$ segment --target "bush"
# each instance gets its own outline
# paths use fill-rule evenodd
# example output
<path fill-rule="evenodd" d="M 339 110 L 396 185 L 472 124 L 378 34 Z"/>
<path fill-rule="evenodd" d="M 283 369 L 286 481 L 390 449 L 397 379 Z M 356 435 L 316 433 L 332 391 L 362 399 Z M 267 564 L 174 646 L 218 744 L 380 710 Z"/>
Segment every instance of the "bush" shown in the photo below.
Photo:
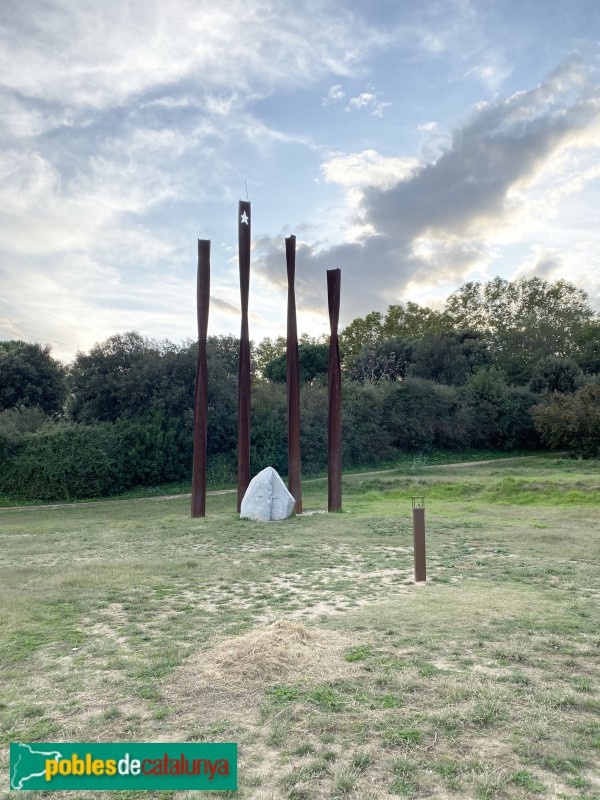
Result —
<path fill-rule="evenodd" d="M 28 407 L 20 406 L 15 408 L 8 409 L 0 412 L 0 465 L 3 461 L 17 453 L 24 435 L 40 430 L 51 421 L 39 407 Z"/>
<path fill-rule="evenodd" d="M 433 417 L 434 443 L 435 447 L 441 449 L 455 449 L 470 446 L 470 419 L 468 410 L 465 406 L 459 391 L 453 386 L 439 385 L 435 384 L 432 388 L 436 399 Z"/>
<path fill-rule="evenodd" d="M 518 447 L 534 447 L 538 441 L 530 410 L 537 400 L 536 396 L 523 387 L 509 387 L 502 372 L 494 368 L 479 370 L 470 377 L 461 392 L 469 417 L 469 422 L 471 445 L 478 447 L 489 447 L 506 450 Z"/>
<path fill-rule="evenodd" d="M 224 487 L 237 482 L 237 451 L 229 451 L 225 453 L 208 454 L 207 459 L 207 484 L 211 487 Z"/>
<path fill-rule="evenodd" d="M 600 458 L 600 386 L 591 383 L 572 394 L 554 394 L 547 404 L 537 405 L 533 410 L 536 428 L 543 442 L 553 448 L 567 447 L 577 455 L 586 458 Z"/>
<path fill-rule="evenodd" d="M 191 476 L 192 450 L 191 418 L 171 419 L 156 415 L 151 418 L 134 422 L 100 423 L 93 426 L 74 424 L 58 424 L 34 433 L 25 434 L 15 446 L 12 456 L 6 459 L 0 468 L 0 491 L 16 499 L 31 500 L 65 500 L 113 495 L 137 485 L 155 485 L 164 482 L 183 480 Z"/>
<path fill-rule="evenodd" d="M 267 466 L 271 466 L 281 474 L 287 474 L 288 459 L 287 398 L 285 385 L 277 384 L 261 384 L 254 390 L 252 398 L 251 462 L 251 474 L 254 475 Z"/>
<path fill-rule="evenodd" d="M 391 439 L 391 444 L 404 451 L 423 452 L 439 447 L 458 447 L 468 444 L 467 421 L 456 389 L 422 379 L 408 378 L 403 382 L 389 385 L 382 409 L 383 423 Z"/>
<path fill-rule="evenodd" d="M 179 481 L 191 476 L 193 415 L 189 412 L 178 419 L 166 418 L 158 413 L 144 420 L 128 421 L 119 421 L 114 426 L 114 431 L 119 440 L 118 451 L 121 478 L 124 485 L 128 486 L 141 485 L 153 485 L 165 482 Z"/>
<path fill-rule="evenodd" d="M 84 497 L 96 497 L 118 492 L 125 488 L 119 468 L 118 439 L 109 425 L 98 425 L 93 428 L 76 425 L 57 425 L 52 429 L 26 435 L 16 455 L 3 463 L 0 469 L 0 489 L 9 496 L 26 500 L 66 500 Z"/>
<path fill-rule="evenodd" d="M 510 450 L 519 448 L 533 448 L 538 447 L 540 443 L 534 423 L 531 411 L 537 400 L 535 395 L 523 387 L 510 387 L 503 404 L 500 417 L 498 444 L 499 449 Z"/>
<path fill-rule="evenodd" d="M 328 396 L 327 387 L 323 385 L 311 384 L 302 388 L 300 396 L 301 416 L 300 422 L 301 430 L 300 436 L 302 467 L 303 472 L 318 472 L 327 468 L 327 431 L 328 409 Z M 344 387 L 342 387 L 342 408 L 344 403 Z"/>
<path fill-rule="evenodd" d="M 342 388 L 342 422 L 343 444 L 343 464 L 346 468 L 372 465 L 394 457 L 394 451 L 388 434 L 382 422 L 384 403 L 386 392 L 384 387 L 366 382 L 363 386 L 355 381 L 344 381 Z"/>

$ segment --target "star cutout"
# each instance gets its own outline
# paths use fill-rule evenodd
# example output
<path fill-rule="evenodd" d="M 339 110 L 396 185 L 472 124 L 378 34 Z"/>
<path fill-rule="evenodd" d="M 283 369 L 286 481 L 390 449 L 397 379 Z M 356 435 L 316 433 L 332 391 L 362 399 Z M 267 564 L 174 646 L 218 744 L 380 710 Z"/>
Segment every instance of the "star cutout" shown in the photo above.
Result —
<path fill-rule="evenodd" d="M 241 216 L 241 223 L 248 225 L 249 223 L 249 219 L 246 213 L 246 211 L 245 210 Z"/>

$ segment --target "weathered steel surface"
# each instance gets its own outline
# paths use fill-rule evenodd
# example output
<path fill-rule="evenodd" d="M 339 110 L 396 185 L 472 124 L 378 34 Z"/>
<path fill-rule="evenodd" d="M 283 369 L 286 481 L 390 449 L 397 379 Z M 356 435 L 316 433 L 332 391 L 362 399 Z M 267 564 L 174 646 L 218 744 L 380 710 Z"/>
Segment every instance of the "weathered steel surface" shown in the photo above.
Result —
<path fill-rule="evenodd" d="M 338 331 L 341 284 L 341 269 L 327 270 L 328 305 L 331 335 L 330 339 L 328 363 L 328 511 L 342 511 L 342 438 L 341 415 L 341 372 Z"/>
<path fill-rule="evenodd" d="M 287 331 L 286 372 L 288 415 L 288 488 L 295 500 L 295 512 L 299 514 L 302 510 L 301 477 L 300 432 L 300 401 L 299 378 L 298 346 L 295 295 L 295 266 L 296 236 L 285 238 L 288 286 Z"/>
<path fill-rule="evenodd" d="M 425 509 L 422 507 L 413 507 L 413 532 L 414 554 L 414 563 L 415 581 L 418 582 L 426 581 L 426 560 L 425 537 Z"/>
<path fill-rule="evenodd" d="M 238 244 L 241 302 L 241 325 L 239 371 L 238 406 L 238 471 L 237 494 L 237 510 L 240 511 L 243 497 L 250 481 L 250 436 L 251 414 L 250 347 L 248 321 L 248 309 L 250 262 L 251 223 L 250 214 L 250 202 L 240 200 L 238 216 Z"/>
<path fill-rule="evenodd" d="M 192 493 L 192 517 L 205 517 L 207 434 L 208 408 L 207 358 L 206 351 L 210 288 L 210 240 L 198 240 L 197 297 L 198 353 L 194 401 L 193 452 Z"/>

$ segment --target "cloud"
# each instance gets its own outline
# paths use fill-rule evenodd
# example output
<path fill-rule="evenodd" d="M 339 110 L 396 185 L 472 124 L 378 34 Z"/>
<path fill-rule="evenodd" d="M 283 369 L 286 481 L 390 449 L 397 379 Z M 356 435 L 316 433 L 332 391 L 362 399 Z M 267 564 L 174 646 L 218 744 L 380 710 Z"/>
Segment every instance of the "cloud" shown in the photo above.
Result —
<path fill-rule="evenodd" d="M 222 5 L 203 0 L 174 0 L 166 6 L 158 0 L 106 0 L 100 4 L 91 0 L 68 0 L 60 6 L 37 3 L 15 4 L 4 17 L 4 34 L 0 42 L 0 71 L 2 85 L 24 96 L 67 105 L 107 108 L 159 86 L 166 87 L 190 79 L 206 87 L 236 88 L 246 92 L 249 87 L 300 84 L 325 74 L 347 75 L 360 58 L 380 39 L 380 34 L 366 26 L 360 39 L 353 35 L 353 16 L 327 2 L 310 1 L 296 11 L 283 0 L 234 0 Z M 18 35 L 27 29 L 27 36 Z"/>
<path fill-rule="evenodd" d="M 510 69 L 488 64 L 475 66 L 464 73 L 464 78 L 473 77 L 477 79 L 491 92 L 496 92 L 510 73 Z"/>
<path fill-rule="evenodd" d="M 482 224 L 502 223 L 512 216 L 508 197 L 510 190 L 530 185 L 558 153 L 589 138 L 589 130 L 597 127 L 600 120 L 600 101 L 591 86 L 581 83 L 583 72 L 580 64 L 569 62 L 536 89 L 519 93 L 483 108 L 455 132 L 450 148 L 434 163 L 427 164 L 407 181 L 402 181 L 389 190 L 370 189 L 366 191 L 363 202 L 368 217 L 378 230 L 401 232 L 411 238 L 426 231 L 437 232 L 467 233 Z"/>
<path fill-rule="evenodd" d="M 484 272 L 495 261 L 494 237 L 516 224 L 525 201 L 536 206 L 541 215 L 549 195 L 578 190 L 597 173 L 591 168 L 579 171 L 576 182 L 573 177 L 573 159 L 584 159 L 597 152 L 600 141 L 600 97 L 591 76 L 579 61 L 572 59 L 562 64 L 540 86 L 488 104 L 476 110 L 454 132 L 448 147 L 436 161 L 416 166 L 398 159 L 390 162 L 399 170 L 393 181 L 385 181 L 385 159 L 372 151 L 331 158 L 322 168 L 326 178 L 361 190 L 354 195 L 357 205 L 355 212 L 363 224 L 364 235 L 355 241 L 328 247 L 304 243 L 298 248 L 298 303 L 312 309 L 322 307 L 325 268 L 341 267 L 345 319 L 398 301 L 408 289 L 463 280 L 475 271 Z M 278 287 L 281 279 L 274 279 L 275 260 L 267 242 L 262 242 L 265 254 L 259 268 Z M 569 153 L 569 165 L 557 171 L 553 168 L 565 153 Z M 361 170 L 371 185 L 360 187 Z M 550 186 L 543 186 L 551 174 Z"/>
<path fill-rule="evenodd" d="M 329 90 L 327 94 L 322 100 L 322 105 L 329 105 L 341 102 L 345 98 L 346 94 L 342 89 L 342 85 L 337 84 L 332 86 Z"/>
<path fill-rule="evenodd" d="M 378 99 L 382 92 L 366 91 L 350 99 L 344 111 L 348 112 L 356 110 L 366 109 L 370 110 L 372 116 L 381 117 L 385 108 L 391 107 L 392 103 L 379 100 Z"/>
<path fill-rule="evenodd" d="M 384 109 L 392 106 L 392 102 L 386 102 L 379 99 L 383 93 L 369 89 L 349 99 L 343 109 L 345 112 L 358 111 L 364 109 L 369 110 L 372 116 L 382 117 Z M 341 84 L 332 85 L 327 94 L 322 100 L 322 105 L 327 106 L 332 105 L 341 107 L 345 101 L 347 95 Z"/>
<path fill-rule="evenodd" d="M 214 296 L 211 296 L 210 299 L 211 308 L 215 308 L 226 315 L 233 316 L 237 318 L 240 316 L 240 307 Z"/>
<path fill-rule="evenodd" d="M 415 158 L 384 157 L 372 149 L 350 154 L 336 154 L 322 164 L 321 169 L 326 181 L 349 187 L 359 187 L 374 186 L 385 189 L 390 188 L 400 180 L 406 180 L 418 166 L 418 162 Z"/>
<path fill-rule="evenodd" d="M 559 276 L 564 266 L 562 253 L 556 249 L 544 247 L 538 245 L 531 248 L 531 253 L 519 267 L 515 274 L 515 279 L 524 277 L 529 278 L 535 276 L 543 278 L 550 281 Z"/>
<path fill-rule="evenodd" d="M 188 257 L 185 242 L 195 240 L 198 208 L 208 217 L 216 204 L 231 201 L 231 186 L 252 178 L 275 147 L 311 145 L 309 137 L 281 130 L 250 109 L 276 92 L 302 91 L 320 81 L 351 77 L 365 58 L 387 38 L 377 27 L 361 20 L 361 37 L 355 37 L 356 15 L 330 0 L 309 0 L 296 10 L 283 0 L 232 1 L 221 5 L 205 0 L 173 0 L 168 6 L 158 0 L 65 0 L 59 4 L 33 0 L 7 7 L 0 28 L 0 267 L 3 284 L 0 314 L 14 322 L 0 325 L 1 335 L 55 341 L 61 353 L 89 344 L 92 328 L 102 337 L 124 327 L 169 325 L 187 335 L 177 301 L 163 291 L 164 283 L 184 276 Z M 226 268 L 214 291 L 225 297 L 233 281 Z M 216 302 L 214 324 L 229 313 L 226 300 Z M 155 297 L 165 301 L 166 314 L 158 314 Z M 240 177 L 240 163 L 251 165 Z"/>
<path fill-rule="evenodd" d="M 347 110 L 360 109 L 365 107 L 371 104 L 375 101 L 375 94 L 368 92 L 364 92 L 355 97 L 351 98 L 347 106 Z"/>
<path fill-rule="evenodd" d="M 335 213 L 330 212 L 328 216 L 329 228 L 335 226 L 337 230 L 336 241 L 360 241 L 365 235 L 375 233 L 374 228 L 366 219 L 360 208 L 364 190 L 369 187 L 389 188 L 408 176 L 419 166 L 419 162 L 413 158 L 385 157 L 373 150 L 365 150 L 360 152 L 348 154 L 335 153 L 330 155 L 328 159 L 321 164 L 321 172 L 325 183 L 344 187 L 344 202 L 336 205 Z"/>

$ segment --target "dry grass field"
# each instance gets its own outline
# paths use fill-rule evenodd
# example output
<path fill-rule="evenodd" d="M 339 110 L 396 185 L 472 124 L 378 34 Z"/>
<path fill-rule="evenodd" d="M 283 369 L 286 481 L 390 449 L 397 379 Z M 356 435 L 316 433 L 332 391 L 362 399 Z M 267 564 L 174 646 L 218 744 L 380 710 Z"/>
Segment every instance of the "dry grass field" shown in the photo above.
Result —
<path fill-rule="evenodd" d="M 15 741 L 232 741 L 239 742 L 239 797 L 266 800 L 417 798 L 492 800 L 504 798 L 600 799 L 600 463 L 541 457 L 527 461 L 350 476 L 344 480 L 344 513 L 326 515 L 326 481 L 306 482 L 303 516 L 263 525 L 237 519 L 233 493 L 210 497 L 205 520 L 190 520 L 188 498 L 0 511 L 0 729 L 2 734 L 0 795 L 61 799 L 61 792 L 8 792 L 8 742 Z M 426 496 L 428 582 L 413 583 L 411 501 L 413 493 Z M 118 799 L 146 798 L 188 800 L 193 792 L 121 792 Z M 100 792 L 84 792 L 86 800 L 106 796 Z"/>

